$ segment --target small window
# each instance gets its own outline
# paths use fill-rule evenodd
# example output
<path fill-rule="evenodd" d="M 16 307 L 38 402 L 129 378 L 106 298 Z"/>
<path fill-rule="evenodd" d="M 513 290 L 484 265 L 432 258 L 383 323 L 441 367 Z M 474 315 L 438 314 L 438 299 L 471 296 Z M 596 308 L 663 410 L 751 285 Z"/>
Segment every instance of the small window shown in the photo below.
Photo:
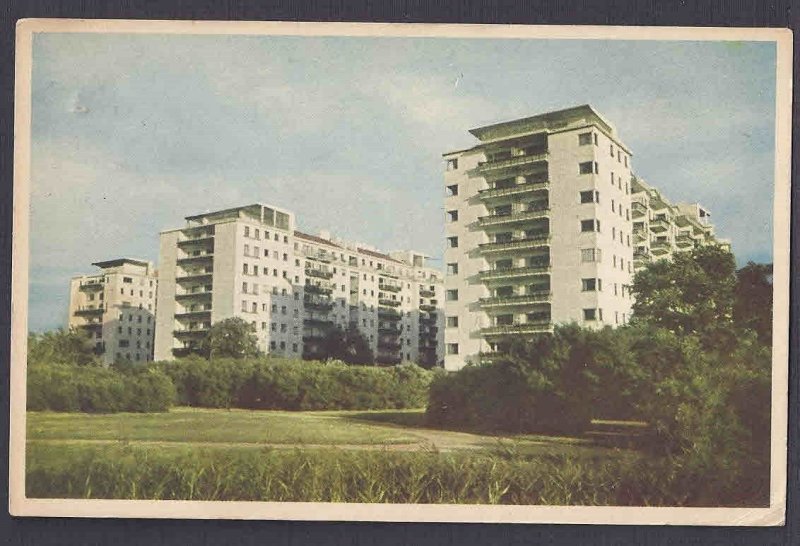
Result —
<path fill-rule="evenodd" d="M 582 204 L 589 203 L 593 203 L 595 200 L 595 192 L 592 190 L 585 191 L 580 191 L 580 201 Z"/>
<path fill-rule="evenodd" d="M 244 235 L 245 237 L 249 237 L 250 235 L 250 228 L 249 226 L 245 226 L 244 229 Z"/>
<path fill-rule="evenodd" d="M 450 289 L 446 291 L 446 301 L 457 301 L 458 299 L 458 289 Z"/>
<path fill-rule="evenodd" d="M 582 291 L 586 292 L 587 291 L 597 291 L 597 279 L 593 278 L 589 278 L 587 279 L 582 279 Z"/>
<path fill-rule="evenodd" d="M 583 309 L 583 316 L 585 321 L 592 321 L 597 320 L 597 310 L 593 308 L 589 308 L 591 309 Z"/>
<path fill-rule="evenodd" d="M 581 232 L 590 232 L 599 231 L 599 221 L 594 219 L 590 219 L 586 220 L 581 220 Z"/>
<path fill-rule="evenodd" d="M 458 221 L 458 211 L 456 210 L 452 210 L 447 212 L 448 220 L 450 222 L 454 222 Z"/>
<path fill-rule="evenodd" d="M 446 187 L 446 194 L 448 197 L 451 196 L 455 196 L 459 195 L 458 190 L 458 186 L 457 184 L 455 185 L 450 185 Z"/>
<path fill-rule="evenodd" d="M 450 275 L 457 275 L 459 270 L 458 268 L 458 264 L 457 262 L 455 263 L 448 263 L 447 266 L 447 274 Z"/>
<path fill-rule="evenodd" d="M 583 133 L 578 135 L 579 139 L 579 145 L 583 146 L 584 145 L 591 145 L 593 141 L 591 132 L 586 132 L 588 133 Z"/>
<path fill-rule="evenodd" d="M 598 143 L 598 135 L 595 133 L 593 133 L 594 143 L 597 147 Z"/>
<path fill-rule="evenodd" d="M 459 348 L 458 343 L 448 343 L 447 346 L 447 354 L 451 355 L 455 355 L 459 354 Z"/>
<path fill-rule="evenodd" d="M 458 316 L 448 316 L 446 320 L 446 323 L 447 327 L 458 327 Z"/>
<path fill-rule="evenodd" d="M 591 249 L 581 249 L 581 256 L 582 262 L 601 262 L 601 249 L 589 248 Z"/>
<path fill-rule="evenodd" d="M 457 248 L 458 246 L 458 238 L 457 236 L 447 237 L 448 243 L 448 247 L 451 248 Z"/>
<path fill-rule="evenodd" d="M 593 162 L 589 161 L 590 162 L 583 162 L 579 164 L 579 168 L 580 174 L 592 174 L 593 172 Z"/>
<path fill-rule="evenodd" d="M 614 155 L 614 147 L 612 143 L 610 146 L 610 155 L 613 159 Z"/>
<path fill-rule="evenodd" d="M 459 169 L 458 168 L 458 158 L 452 158 L 447 160 L 447 165 L 446 167 L 447 171 L 451 171 Z"/>

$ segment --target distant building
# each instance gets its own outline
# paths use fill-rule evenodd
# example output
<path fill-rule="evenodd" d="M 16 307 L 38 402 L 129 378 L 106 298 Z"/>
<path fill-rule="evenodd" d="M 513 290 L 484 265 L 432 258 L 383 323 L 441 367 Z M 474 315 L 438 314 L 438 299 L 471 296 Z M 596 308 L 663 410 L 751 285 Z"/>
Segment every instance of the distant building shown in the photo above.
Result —
<path fill-rule="evenodd" d="M 502 342 L 510 336 L 525 336 L 552 331 L 554 324 L 574 322 L 586 327 L 618 326 L 629 321 L 633 301 L 630 290 L 635 267 L 651 257 L 667 256 L 675 250 L 713 239 L 713 229 L 708 222 L 708 211 L 698 205 L 669 205 L 659 193 L 632 176 L 631 152 L 619 138 L 613 125 L 590 106 L 585 105 L 470 130 L 480 142 L 472 148 L 443 154 L 446 163 L 445 182 L 446 243 L 445 368 L 454 370 L 502 349 Z"/>
<path fill-rule="evenodd" d="M 295 230 L 295 214 L 269 205 L 255 204 L 187 217 L 185 227 L 161 232 L 160 285 L 156 323 L 156 360 L 169 359 L 187 354 L 196 349 L 212 324 L 230 317 L 240 317 L 255 326 L 260 348 L 264 352 L 292 357 L 314 358 L 320 356 L 320 343 L 332 326 L 346 330 L 350 325 L 358 328 L 369 343 L 378 363 L 389 364 L 410 361 L 431 366 L 439 363 L 443 354 L 443 281 L 441 272 L 426 266 L 426 256 L 412 251 L 383 253 L 363 245 L 341 241 L 324 232 L 316 236 Z"/>
<path fill-rule="evenodd" d="M 85 329 L 90 335 L 95 345 L 95 350 L 106 364 L 118 361 L 144 362 L 152 360 L 155 330 L 156 299 L 158 283 L 156 271 L 150 262 L 127 258 L 93 263 L 102 271 L 96 274 L 71 278 L 68 327 Z"/>

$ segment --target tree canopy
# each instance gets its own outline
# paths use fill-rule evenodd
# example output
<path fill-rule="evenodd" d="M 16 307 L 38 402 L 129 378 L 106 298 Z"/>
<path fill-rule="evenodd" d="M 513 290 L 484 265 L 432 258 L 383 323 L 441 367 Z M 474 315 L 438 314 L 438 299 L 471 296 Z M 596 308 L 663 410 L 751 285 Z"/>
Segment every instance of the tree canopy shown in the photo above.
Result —
<path fill-rule="evenodd" d="M 45 363 L 49 364 L 56 363 L 73 364 L 81 366 L 92 365 L 100 365 L 88 333 L 79 329 L 59 329 L 42 333 L 33 333 L 28 336 L 28 364 Z"/>
<path fill-rule="evenodd" d="M 218 322 L 211 326 L 208 334 L 201 344 L 201 353 L 208 358 L 234 358 L 238 359 L 259 356 L 258 342 L 253 325 L 238 317 L 231 317 Z"/>
<path fill-rule="evenodd" d="M 368 342 L 361 333 L 355 326 L 351 325 L 346 331 L 338 327 L 334 327 L 329 330 L 321 344 L 323 354 L 321 358 L 325 359 L 329 358 L 340 360 L 349 364 L 360 365 L 373 364 L 374 356 Z"/>
<path fill-rule="evenodd" d="M 758 264 L 751 261 L 747 265 L 736 272 L 737 281 L 735 292 L 735 300 L 733 312 L 734 319 L 738 327 L 750 329 L 756 332 L 761 343 L 771 344 L 772 328 L 773 292 L 772 277 L 773 269 L 772 264 Z"/>

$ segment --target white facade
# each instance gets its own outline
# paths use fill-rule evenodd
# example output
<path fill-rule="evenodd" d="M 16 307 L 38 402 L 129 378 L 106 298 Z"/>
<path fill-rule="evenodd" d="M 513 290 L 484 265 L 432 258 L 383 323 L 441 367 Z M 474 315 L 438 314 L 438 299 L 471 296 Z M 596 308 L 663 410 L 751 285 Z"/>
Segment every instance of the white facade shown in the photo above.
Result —
<path fill-rule="evenodd" d="M 152 360 L 154 343 L 156 303 L 158 284 L 157 275 L 151 263 L 127 258 L 93 263 L 101 269 L 101 273 L 71 278 L 68 327 L 85 329 L 92 338 L 97 352 L 106 365 L 117 361 L 145 362 Z"/>
<path fill-rule="evenodd" d="M 213 323 L 235 315 L 255 325 L 261 351 L 293 357 L 313 358 L 319 354 L 319 343 L 333 325 L 345 330 L 351 325 L 357 326 L 369 343 L 378 362 L 387 364 L 411 361 L 429 365 L 438 364 L 443 353 L 442 311 L 442 274 L 426 267 L 424 256 L 413 252 L 381 253 L 363 246 L 340 241 L 325 233 L 315 237 L 296 230 L 294 214 L 266 205 L 254 205 L 189 217 L 185 228 L 161 233 L 162 290 L 159 295 L 155 358 L 165 360 L 188 353 L 197 345 Z"/>
<path fill-rule="evenodd" d="M 572 108 L 471 130 L 481 143 L 470 149 L 444 154 L 446 165 L 445 178 L 446 246 L 445 368 L 455 370 L 499 351 L 505 338 L 551 331 L 554 324 L 573 323 L 596 328 L 626 324 L 630 317 L 632 302 L 630 287 L 635 269 L 634 256 L 638 238 L 634 231 L 634 202 L 643 200 L 634 193 L 642 191 L 631 174 L 631 154 L 610 123 L 588 105 Z M 681 215 L 707 216 L 706 211 L 697 205 L 680 205 Z M 663 241 L 654 239 L 657 247 Z"/>

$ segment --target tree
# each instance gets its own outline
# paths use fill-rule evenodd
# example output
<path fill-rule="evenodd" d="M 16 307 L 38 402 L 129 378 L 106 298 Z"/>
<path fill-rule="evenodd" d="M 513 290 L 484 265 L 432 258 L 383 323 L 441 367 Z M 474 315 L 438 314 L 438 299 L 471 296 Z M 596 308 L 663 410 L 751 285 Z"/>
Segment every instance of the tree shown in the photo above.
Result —
<path fill-rule="evenodd" d="M 635 275 L 631 291 L 634 297 L 633 316 L 636 321 L 644 321 L 680 334 L 711 333 L 719 327 L 729 326 L 732 322 L 734 297 L 734 290 L 736 283 L 734 257 L 730 252 L 717 245 L 708 245 L 686 252 L 677 253 L 671 259 L 653 262 Z"/>
<path fill-rule="evenodd" d="M 67 330 L 60 329 L 39 334 L 30 334 L 28 338 L 28 364 L 35 364 L 40 363 L 47 364 L 58 363 L 84 366 L 89 365 L 99 365 L 93 345 L 88 333 L 81 329 L 71 329 Z"/>
<path fill-rule="evenodd" d="M 735 291 L 735 300 L 733 314 L 736 325 L 740 328 L 750 329 L 756 332 L 760 342 L 767 345 L 771 344 L 772 330 L 772 311 L 773 307 L 772 288 L 772 264 L 758 264 L 751 261 L 747 265 L 736 272 L 737 281 Z"/>
<path fill-rule="evenodd" d="M 253 325 L 238 317 L 232 317 L 218 322 L 211 327 L 206 337 L 201 344 L 201 353 L 209 359 L 220 358 L 234 358 L 239 359 L 259 356 L 258 342 Z"/>
<path fill-rule="evenodd" d="M 330 328 L 321 343 L 321 359 L 335 359 L 343 361 L 349 364 L 360 365 L 372 364 L 374 357 L 372 351 L 367 341 L 356 326 L 350 325 L 346 331 L 338 327 Z"/>

